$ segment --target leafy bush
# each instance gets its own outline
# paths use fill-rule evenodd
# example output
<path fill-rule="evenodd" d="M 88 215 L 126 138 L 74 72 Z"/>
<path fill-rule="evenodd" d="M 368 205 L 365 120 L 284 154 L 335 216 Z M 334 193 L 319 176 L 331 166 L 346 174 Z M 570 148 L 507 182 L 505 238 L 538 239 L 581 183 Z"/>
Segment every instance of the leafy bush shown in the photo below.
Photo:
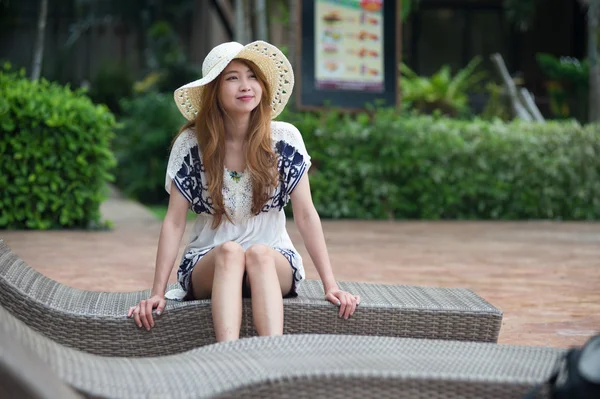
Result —
<path fill-rule="evenodd" d="M 98 226 L 101 218 L 99 207 L 106 196 L 106 182 L 113 178 L 109 172 L 116 162 L 110 148 L 115 122 L 114 116 L 103 106 L 95 106 L 84 93 L 43 80 L 32 82 L 27 79 L 24 71 L 15 72 L 6 64 L 0 72 L 0 202 L 2 209 L 0 216 L 0 228 L 20 229 L 83 228 Z"/>
<path fill-rule="evenodd" d="M 147 32 L 148 47 L 147 56 L 149 66 L 154 69 L 161 68 L 171 65 L 178 65 L 182 64 L 186 61 L 186 57 L 177 34 L 169 23 L 165 21 L 159 21 L 152 24 L 149 28 Z"/>
<path fill-rule="evenodd" d="M 93 79 L 91 83 L 89 95 L 95 103 L 107 105 L 110 110 L 116 114 L 121 114 L 121 109 L 119 103 L 122 98 L 126 98 L 132 96 L 133 90 L 134 78 L 130 68 L 125 65 L 114 63 L 116 64 L 107 64 L 103 65 Z"/>
<path fill-rule="evenodd" d="M 542 72 L 548 79 L 546 86 L 550 100 L 550 108 L 554 116 L 558 118 L 569 118 L 574 117 L 583 122 L 587 120 L 587 115 L 589 64 L 587 60 L 580 61 L 571 57 L 562 57 L 558 58 L 552 55 L 543 53 L 537 53 L 536 58 Z"/>
<path fill-rule="evenodd" d="M 192 66 L 182 64 L 180 65 L 171 65 L 159 70 L 154 70 L 145 76 L 141 81 L 135 82 L 134 87 L 135 94 L 140 95 L 146 94 L 152 92 L 156 92 L 172 94 L 174 90 L 185 84 L 200 78 L 201 74 L 197 69 Z"/>
<path fill-rule="evenodd" d="M 536 56 L 537 61 L 543 73 L 549 78 L 553 80 L 566 82 L 574 87 L 581 88 L 587 88 L 589 83 L 588 79 L 589 73 L 589 63 L 587 60 L 579 61 L 578 59 L 571 57 L 562 57 L 558 58 L 552 55 L 544 53 L 538 53 Z"/>
<path fill-rule="evenodd" d="M 311 185 L 315 206 L 323 218 L 404 219 L 572 219 L 579 220 L 600 218 L 600 125 L 582 126 L 575 122 L 550 122 L 543 124 L 515 121 L 508 123 L 498 120 L 490 122 L 477 119 L 470 121 L 424 116 L 399 116 L 394 109 L 381 109 L 351 116 L 333 111 L 318 113 L 284 111 L 278 119 L 292 123 L 302 132 L 306 146 L 312 158 Z M 177 111 L 170 96 L 154 94 L 129 102 L 125 107 L 129 116 L 119 134 L 119 182 L 126 192 L 147 203 L 167 202 L 163 186 L 170 143 L 183 120 Z"/>
<path fill-rule="evenodd" d="M 355 117 L 337 114 L 286 114 L 287 119 L 299 127 L 313 161 L 311 180 L 314 202 L 321 216 L 331 218 L 468 219 L 599 219 L 600 213 L 600 125 L 582 126 L 574 122 L 552 122 L 540 124 L 515 121 L 508 124 L 498 120 L 491 123 L 482 120 L 462 121 L 427 116 L 413 117 L 398 117 L 395 110 L 375 111 L 372 116 L 360 114 Z"/>
<path fill-rule="evenodd" d="M 147 59 L 147 63 L 150 69 L 147 75 L 140 81 L 135 83 L 135 90 L 139 93 L 146 93 L 152 91 L 157 91 L 163 93 L 171 93 L 179 87 L 189 82 L 200 78 L 202 74 L 200 70 L 194 66 L 187 60 L 184 50 L 176 33 L 170 24 L 164 21 L 160 21 L 151 25 L 147 33 L 148 44 Z"/>
<path fill-rule="evenodd" d="M 504 121 L 509 121 L 513 119 L 513 116 L 511 110 L 510 100 L 506 93 L 504 86 L 493 82 L 489 82 L 485 86 L 488 95 L 488 99 L 484 108 L 479 116 L 481 119 L 488 120 L 500 119 Z"/>
<path fill-rule="evenodd" d="M 430 77 L 419 76 L 402 62 L 399 67 L 402 77 L 399 84 L 401 89 L 403 101 L 407 101 L 415 109 L 420 113 L 430 114 L 436 112 L 451 116 L 457 116 L 466 114 L 468 110 L 468 92 L 478 89 L 482 81 L 487 75 L 485 71 L 476 71 L 482 60 L 478 55 L 470 61 L 468 65 L 453 76 L 449 66 L 445 65 L 440 70 Z"/>
<path fill-rule="evenodd" d="M 116 171 L 117 184 L 125 194 L 147 204 L 157 204 L 167 202 L 168 196 L 164 189 L 164 181 L 170 147 L 173 139 L 181 126 L 185 121 L 177 109 L 171 95 L 156 93 L 151 93 L 131 99 L 122 99 L 123 118 L 114 143 L 115 152 L 118 162 L 118 167 Z"/>

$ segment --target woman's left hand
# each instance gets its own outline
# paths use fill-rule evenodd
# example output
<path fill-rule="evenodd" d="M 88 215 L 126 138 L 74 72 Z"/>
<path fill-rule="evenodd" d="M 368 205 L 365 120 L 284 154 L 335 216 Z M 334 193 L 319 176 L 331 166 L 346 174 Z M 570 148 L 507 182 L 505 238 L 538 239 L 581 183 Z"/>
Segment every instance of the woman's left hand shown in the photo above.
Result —
<path fill-rule="evenodd" d="M 357 307 L 360 302 L 360 296 L 356 295 L 337 289 L 332 289 L 327 291 L 325 295 L 326 299 L 332 303 L 340 308 L 338 316 L 347 319 L 352 316 Z"/>

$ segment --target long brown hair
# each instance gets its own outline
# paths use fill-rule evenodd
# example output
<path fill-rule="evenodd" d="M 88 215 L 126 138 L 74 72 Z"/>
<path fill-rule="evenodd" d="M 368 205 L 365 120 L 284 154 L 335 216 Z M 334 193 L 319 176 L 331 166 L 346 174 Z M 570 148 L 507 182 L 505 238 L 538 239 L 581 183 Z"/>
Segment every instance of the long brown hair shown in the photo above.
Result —
<path fill-rule="evenodd" d="M 178 136 L 191 127 L 195 132 L 201 153 L 214 213 L 212 228 L 215 229 L 221 224 L 223 216 L 231 220 L 225 209 L 222 192 L 224 172 L 225 146 L 225 129 L 224 119 L 227 115 L 220 104 L 218 96 L 222 80 L 220 75 L 204 87 L 201 102 L 202 106 L 195 119 L 184 124 L 180 130 Z M 261 101 L 255 109 L 251 112 L 248 130 L 245 140 L 245 153 L 247 168 L 250 174 L 253 188 L 252 213 L 257 215 L 269 199 L 278 182 L 278 175 L 276 165 L 276 156 L 272 148 L 271 137 L 271 88 L 267 85 L 265 76 L 255 64 L 247 60 L 237 59 L 249 67 L 256 77 L 262 89 Z"/>

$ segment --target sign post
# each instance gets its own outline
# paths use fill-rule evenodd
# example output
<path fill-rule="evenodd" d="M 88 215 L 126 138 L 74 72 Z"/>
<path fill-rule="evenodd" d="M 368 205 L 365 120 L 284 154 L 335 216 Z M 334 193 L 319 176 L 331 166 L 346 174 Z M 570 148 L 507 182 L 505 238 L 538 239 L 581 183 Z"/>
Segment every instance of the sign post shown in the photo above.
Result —
<path fill-rule="evenodd" d="M 351 110 L 364 109 L 367 104 L 381 104 L 385 106 L 400 106 L 398 65 L 400 61 L 401 30 L 400 25 L 400 0 L 302 0 L 299 8 L 300 22 L 298 69 L 297 78 L 299 82 L 297 94 L 297 104 L 300 109 L 317 109 L 328 106 Z"/>

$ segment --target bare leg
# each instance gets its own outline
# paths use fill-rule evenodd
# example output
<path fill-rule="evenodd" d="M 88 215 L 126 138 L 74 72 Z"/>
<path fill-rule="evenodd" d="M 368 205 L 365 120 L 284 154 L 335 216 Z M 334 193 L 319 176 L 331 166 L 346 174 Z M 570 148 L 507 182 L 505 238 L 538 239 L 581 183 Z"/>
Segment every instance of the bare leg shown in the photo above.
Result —
<path fill-rule="evenodd" d="M 246 266 L 252 297 L 252 308 L 254 324 L 259 335 L 266 336 L 283 335 L 283 301 L 282 296 L 286 294 L 291 290 L 292 284 L 293 272 L 288 260 L 279 252 L 264 245 L 255 245 L 246 250 Z"/>
<path fill-rule="evenodd" d="M 242 305 L 242 281 L 245 265 L 244 250 L 239 244 L 232 242 L 227 242 L 212 250 L 200 260 L 194 268 L 191 276 L 194 298 L 199 299 L 211 298 L 213 323 L 215 330 L 216 340 L 220 342 L 238 339 L 241 325 Z"/>

